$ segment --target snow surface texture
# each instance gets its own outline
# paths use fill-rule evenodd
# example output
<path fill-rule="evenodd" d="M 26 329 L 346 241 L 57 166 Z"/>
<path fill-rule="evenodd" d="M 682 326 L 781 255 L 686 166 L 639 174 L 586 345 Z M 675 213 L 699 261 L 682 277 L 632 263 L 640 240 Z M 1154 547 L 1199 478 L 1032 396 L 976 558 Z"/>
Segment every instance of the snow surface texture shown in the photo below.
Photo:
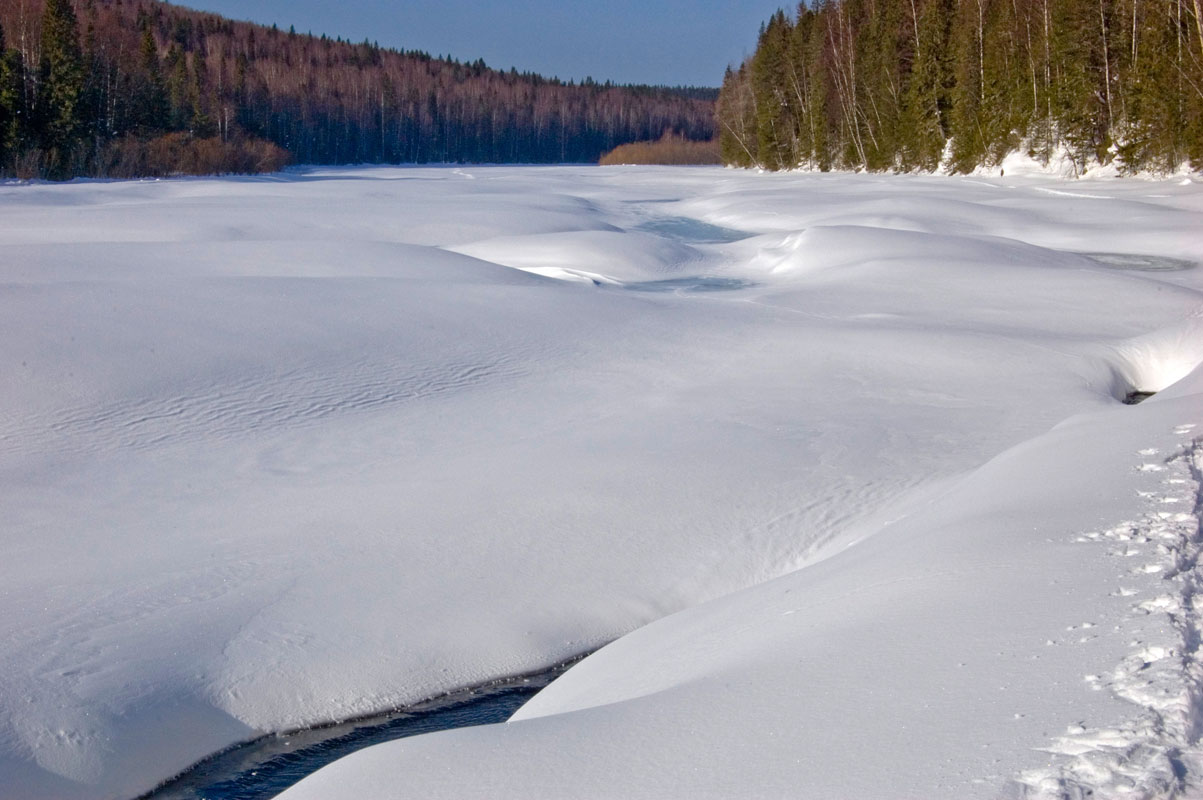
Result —
<path fill-rule="evenodd" d="M 0 542 L 0 798 L 130 798 L 224 745 L 265 732 L 359 715 L 547 665 L 617 638 L 538 696 L 508 724 L 422 737 L 364 750 L 303 781 L 285 797 L 827 797 L 834 798 L 1185 797 L 1203 790 L 1197 741 L 1203 720 L 1198 628 L 1200 441 L 1203 412 L 1203 270 L 1180 268 L 1203 259 L 1203 191 L 1177 182 L 751 174 L 717 169 L 485 168 L 316 170 L 266 178 L 0 187 Z M 1134 408 L 1119 402 L 1135 389 L 1161 393 Z"/>

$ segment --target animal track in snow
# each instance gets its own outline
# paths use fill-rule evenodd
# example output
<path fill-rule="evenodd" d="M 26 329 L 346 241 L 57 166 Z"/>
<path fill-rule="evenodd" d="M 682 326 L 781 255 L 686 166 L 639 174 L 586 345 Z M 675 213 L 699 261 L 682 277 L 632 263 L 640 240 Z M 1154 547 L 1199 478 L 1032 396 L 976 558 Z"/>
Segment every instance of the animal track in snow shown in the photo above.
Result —
<path fill-rule="evenodd" d="M 1130 613 L 1136 617 L 1161 616 L 1169 633 L 1166 642 L 1130 641 L 1130 653 L 1109 672 L 1085 675 L 1084 680 L 1092 690 L 1110 692 L 1134 706 L 1133 717 L 1110 727 L 1090 728 L 1079 722 L 1044 749 L 1057 756 L 1050 767 L 1024 772 L 1011 786 L 1014 796 L 1045 800 L 1075 800 L 1088 797 L 1120 797 L 1168 800 L 1193 796 L 1203 782 L 1203 753 L 1198 752 L 1203 725 L 1203 632 L 1199 623 L 1203 612 L 1203 530 L 1200 523 L 1203 500 L 1203 440 L 1191 442 L 1158 469 L 1137 468 L 1151 476 L 1166 471 L 1159 491 L 1137 492 L 1149 509 L 1143 518 L 1102 532 L 1090 532 L 1073 537 L 1079 543 L 1154 542 L 1158 559 L 1129 573 L 1148 576 L 1160 573 L 1164 589 L 1158 596 L 1132 604 Z M 1163 511 L 1165 504 L 1194 503 L 1190 513 Z M 1107 551 L 1117 559 L 1135 554 L 1127 545 Z M 1140 592 L 1122 586 L 1111 596 L 1132 597 Z M 1195 425 L 1181 425 L 1173 430 L 1178 436 L 1189 433 Z M 1138 454 L 1146 457 L 1159 452 L 1151 448 Z"/>

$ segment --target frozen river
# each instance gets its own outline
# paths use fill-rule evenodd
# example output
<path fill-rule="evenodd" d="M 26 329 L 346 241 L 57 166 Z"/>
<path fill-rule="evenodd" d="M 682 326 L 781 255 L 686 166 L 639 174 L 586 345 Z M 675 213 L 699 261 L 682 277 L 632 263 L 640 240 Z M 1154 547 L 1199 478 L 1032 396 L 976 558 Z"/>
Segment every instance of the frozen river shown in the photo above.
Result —
<path fill-rule="evenodd" d="M 129 800 L 215 752 L 274 732 L 357 718 L 555 664 L 613 641 L 544 690 L 509 723 L 406 739 L 359 752 L 300 783 L 287 798 L 423 796 L 976 798 L 1164 784 L 1163 798 L 1199 785 L 1190 736 L 1199 723 L 1190 591 L 1196 566 L 1203 376 L 1203 189 L 1188 180 L 1082 180 L 1068 193 L 1054 179 L 760 174 L 711 168 L 317 168 L 268 177 L 0 186 L 0 797 Z M 1132 392 L 1158 393 L 1136 407 L 1122 403 Z"/>

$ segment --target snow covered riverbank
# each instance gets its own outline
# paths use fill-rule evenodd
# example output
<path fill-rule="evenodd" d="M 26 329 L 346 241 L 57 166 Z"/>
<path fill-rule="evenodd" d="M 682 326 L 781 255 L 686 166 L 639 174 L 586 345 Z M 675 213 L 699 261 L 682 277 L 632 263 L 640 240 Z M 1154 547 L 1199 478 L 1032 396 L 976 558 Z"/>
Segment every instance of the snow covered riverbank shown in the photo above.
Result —
<path fill-rule="evenodd" d="M 1079 778 L 1084 759 L 1095 784 L 1197 773 L 1182 749 L 1198 718 L 1186 655 L 1198 502 L 1197 430 L 1203 409 L 1203 270 L 1123 270 L 1090 252 L 1203 261 L 1203 190 L 1171 182 L 1041 180 L 749 174 L 715 169 L 477 168 L 320 170 L 270 178 L 0 187 L 0 518 L 0 796 L 129 798 L 222 746 L 267 731 L 359 715 L 503 675 L 528 672 L 630 633 L 576 667 L 504 726 L 434 735 L 360 752 L 301 783 L 290 797 L 370 796 L 415 795 L 981 797 Z M 1133 408 L 1119 402 L 1132 389 L 1164 392 Z"/>

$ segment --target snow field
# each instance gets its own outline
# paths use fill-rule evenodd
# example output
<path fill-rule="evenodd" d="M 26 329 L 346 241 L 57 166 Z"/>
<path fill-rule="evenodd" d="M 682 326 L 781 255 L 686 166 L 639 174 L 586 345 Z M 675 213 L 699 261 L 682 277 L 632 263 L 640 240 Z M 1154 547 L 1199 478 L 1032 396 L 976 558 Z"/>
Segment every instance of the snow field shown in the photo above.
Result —
<path fill-rule="evenodd" d="M 311 170 L 268 178 L 0 187 L 0 518 L 0 796 L 24 798 L 130 798 L 222 746 L 264 732 L 363 714 L 552 663 L 618 639 L 547 689 L 506 726 L 436 735 L 363 751 L 302 782 L 289 796 L 676 796 L 981 797 L 1073 787 L 1154 786 L 1169 763 L 1174 796 L 1195 735 L 1190 601 L 1193 433 L 1199 420 L 1199 272 L 1118 270 L 1082 253 L 1120 253 L 1203 262 L 1203 197 L 1193 185 L 1102 181 L 1066 185 L 1052 180 L 755 175 L 715 169 L 389 169 Z M 1131 389 L 1166 390 L 1134 409 L 1117 402 Z M 1125 520 L 1142 531 L 1123 543 L 1110 534 Z"/>

